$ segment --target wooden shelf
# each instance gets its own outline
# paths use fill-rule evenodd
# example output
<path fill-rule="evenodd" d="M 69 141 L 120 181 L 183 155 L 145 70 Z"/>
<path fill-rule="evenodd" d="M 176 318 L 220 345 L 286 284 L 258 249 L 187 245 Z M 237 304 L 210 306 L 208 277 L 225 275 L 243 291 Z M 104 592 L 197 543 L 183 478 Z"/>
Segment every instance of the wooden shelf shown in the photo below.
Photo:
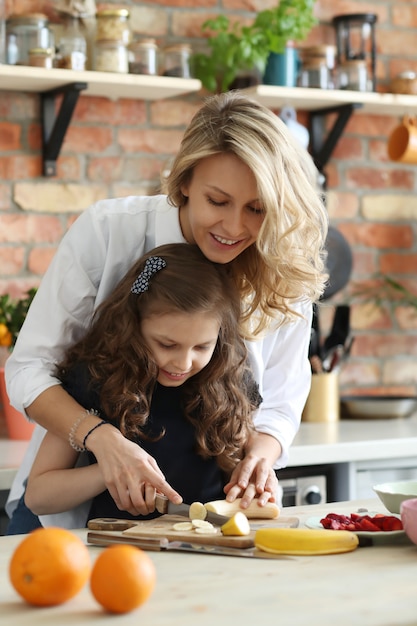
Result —
<path fill-rule="evenodd" d="M 398 115 L 413 114 L 417 113 L 417 96 L 386 93 L 382 94 L 373 92 L 362 92 L 342 90 L 327 90 L 308 88 L 297 88 L 263 85 L 260 85 L 241 90 L 245 93 L 270 108 L 281 108 L 285 106 L 290 106 L 300 110 L 311 111 L 337 107 L 349 104 L 358 104 L 357 113 L 385 115 Z"/>
<path fill-rule="evenodd" d="M 170 98 L 184 94 L 199 91 L 202 83 L 196 79 L 189 79 L 159 76 L 152 76 L 89 71 L 77 71 L 62 69 L 48 69 L 24 66 L 0 65 L 0 90 L 43 93 L 50 90 L 62 88 L 72 83 L 87 83 L 87 88 L 82 91 L 82 95 L 106 97 L 112 99 L 127 98 L 151 100 Z"/>

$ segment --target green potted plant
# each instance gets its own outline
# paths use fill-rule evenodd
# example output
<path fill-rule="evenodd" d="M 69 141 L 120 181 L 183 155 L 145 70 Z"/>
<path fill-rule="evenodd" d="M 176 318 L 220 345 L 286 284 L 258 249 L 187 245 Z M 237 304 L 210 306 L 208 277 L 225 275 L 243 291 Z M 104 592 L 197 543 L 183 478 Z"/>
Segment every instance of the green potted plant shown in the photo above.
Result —
<path fill-rule="evenodd" d="M 263 33 L 264 45 L 268 51 L 268 55 L 263 80 L 264 84 L 280 85 L 293 87 L 297 85 L 298 72 L 300 63 L 295 43 L 304 40 L 318 20 L 314 16 L 315 0 L 282 0 L 273 8 L 262 11 L 258 14 L 253 25 L 253 31 Z"/>
<path fill-rule="evenodd" d="M 253 31 L 252 26 L 242 26 L 239 22 L 232 23 L 228 17 L 222 15 L 204 22 L 202 26 L 202 31 L 212 33 L 207 39 L 208 52 L 197 52 L 192 56 L 193 72 L 194 76 L 200 80 L 205 88 L 213 92 L 221 92 L 230 89 L 237 76 L 243 72 L 256 76 L 256 69 L 260 78 L 264 68 L 266 57 L 264 45 L 264 37 L 262 33 Z"/>
<path fill-rule="evenodd" d="M 252 24 L 245 26 L 237 22 L 232 23 L 227 16 L 219 16 L 205 22 L 202 26 L 203 32 L 210 32 L 207 42 L 207 51 L 193 54 L 193 75 L 202 81 L 203 86 L 210 91 L 215 92 L 259 83 L 271 56 L 285 54 L 289 42 L 295 42 L 304 40 L 317 21 L 313 13 L 315 0 L 281 0 L 274 8 L 259 12 Z M 253 78 L 244 84 L 233 83 L 243 72 Z M 294 63 L 294 81 L 296 72 L 296 52 L 293 47 Z"/>

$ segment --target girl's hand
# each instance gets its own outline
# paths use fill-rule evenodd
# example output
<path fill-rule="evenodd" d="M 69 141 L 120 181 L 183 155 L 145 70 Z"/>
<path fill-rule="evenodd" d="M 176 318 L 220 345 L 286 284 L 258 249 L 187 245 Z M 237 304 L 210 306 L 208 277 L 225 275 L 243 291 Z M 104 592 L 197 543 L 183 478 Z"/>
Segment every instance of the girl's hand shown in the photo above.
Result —
<path fill-rule="evenodd" d="M 133 515 L 146 515 L 155 511 L 155 491 L 163 493 L 168 499 L 177 504 L 182 502 L 181 496 L 169 485 L 154 458 L 147 453 L 138 445 L 125 438 L 117 429 L 107 426 L 97 429 L 89 437 L 89 448 L 95 456 L 101 470 L 106 486 L 119 509 L 128 512 Z"/>
<path fill-rule="evenodd" d="M 231 477 L 224 489 L 227 501 L 234 501 L 238 496 L 242 498 L 241 506 L 246 509 L 253 499 L 257 498 L 260 505 L 264 505 L 268 502 L 280 502 L 280 496 L 281 490 L 278 484 L 278 480 L 272 466 L 281 453 L 281 447 L 278 441 L 269 435 L 262 433 L 254 433 L 248 443 L 245 456 L 237 465 L 232 473 Z"/>

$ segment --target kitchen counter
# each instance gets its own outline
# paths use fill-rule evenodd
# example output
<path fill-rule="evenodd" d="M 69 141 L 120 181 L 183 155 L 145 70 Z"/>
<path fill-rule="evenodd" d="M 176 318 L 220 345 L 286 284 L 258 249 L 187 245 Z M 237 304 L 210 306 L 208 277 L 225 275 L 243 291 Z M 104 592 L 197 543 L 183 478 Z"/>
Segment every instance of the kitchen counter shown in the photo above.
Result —
<path fill-rule="evenodd" d="M 394 459 L 410 457 L 417 458 L 417 414 L 405 418 L 377 420 L 343 419 L 337 422 L 310 423 L 302 422 L 298 433 L 290 450 L 290 455 L 288 467 L 304 466 L 384 459 Z M 0 439 L 0 490 L 10 488 L 16 472 L 23 458 L 28 442 L 5 439 Z"/>
<path fill-rule="evenodd" d="M 290 450 L 289 467 L 311 465 L 339 463 L 380 459 L 393 459 L 409 457 L 417 457 L 417 413 L 409 417 L 389 419 L 342 419 L 336 422 L 330 422 L 316 423 L 302 422 L 292 446 Z"/>
<path fill-rule="evenodd" d="M 63 605 L 46 609 L 29 607 L 19 597 L 11 586 L 8 577 L 8 565 L 12 552 L 21 540 L 22 536 L 0 537 L 0 601 L 2 620 L 10 626 L 17 626 L 28 621 L 34 626 L 46 624 L 108 625 L 112 625 L 171 626 L 205 626 L 237 624 L 241 626 L 252 626 L 256 623 L 278 623 L 284 626 L 318 626 L 324 624 L 339 626 L 409 626 L 416 623 L 417 609 L 417 596 L 415 588 L 417 577 L 417 546 L 409 543 L 358 548 L 352 552 L 335 555 L 317 556 L 283 557 L 276 560 L 256 560 L 232 557 L 164 552 L 149 552 L 157 570 L 157 583 L 154 593 L 144 606 L 129 614 L 109 617 L 96 603 L 87 586 L 74 599 Z M 302 524 L 308 516 L 324 515 L 328 512 L 352 512 L 362 505 L 373 511 L 386 512 L 379 500 L 371 500 L 285 509 L 286 513 L 299 516 Z M 90 546 L 90 550 L 93 560 L 103 548 Z M 86 530 L 75 531 L 85 540 Z"/>

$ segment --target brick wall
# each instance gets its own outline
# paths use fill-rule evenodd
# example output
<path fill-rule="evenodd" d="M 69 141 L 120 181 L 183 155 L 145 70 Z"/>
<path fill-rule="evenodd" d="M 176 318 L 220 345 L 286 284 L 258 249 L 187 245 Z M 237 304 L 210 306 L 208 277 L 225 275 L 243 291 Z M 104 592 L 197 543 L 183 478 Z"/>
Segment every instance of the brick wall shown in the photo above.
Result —
<path fill-rule="evenodd" d="M 98 198 L 155 192 L 159 175 L 177 149 L 184 129 L 201 102 L 201 93 L 170 100 L 151 102 L 80 97 L 58 163 L 56 178 L 46 179 L 41 176 L 39 108 L 38 96 L 19 93 L 0 92 L 0 293 L 9 292 L 15 297 L 39 282 L 65 231 L 81 211 Z M 331 221 L 346 237 L 352 248 L 354 260 L 352 282 L 364 282 L 381 269 L 417 292 L 417 207 L 414 197 L 417 180 L 415 166 L 400 166 L 388 161 L 386 150 L 387 137 L 399 120 L 393 117 L 353 114 L 325 170 L 328 180 L 328 209 Z M 371 392 L 417 393 L 417 317 L 411 309 L 398 308 L 391 312 L 355 302 L 352 309 L 352 323 L 356 339 L 349 362 L 345 364 L 341 376 L 342 390 L 352 392 L 365 389 Z M 307 43 L 334 42 L 334 31 L 330 24 L 332 16 L 339 13 L 377 12 L 378 90 L 385 90 L 391 76 L 405 69 L 417 70 L 417 1 L 375 2 L 318 0 L 316 10 L 320 23 L 311 34 Z M 274 0 L 160 0 L 149 2 L 125 1 L 131 10 L 133 30 L 139 35 L 152 35 L 161 43 L 185 40 L 197 45 L 203 20 L 223 12 L 244 19 L 252 18 L 255 12 L 276 4 Z M 52 15 L 50 3 L 43 0 L 14 0 L 13 12 L 42 11 Z M 324 331 L 330 326 L 334 302 L 344 302 L 351 288 L 351 283 L 346 290 L 321 306 Z M 306 115 L 300 111 L 299 119 L 306 122 Z"/>

